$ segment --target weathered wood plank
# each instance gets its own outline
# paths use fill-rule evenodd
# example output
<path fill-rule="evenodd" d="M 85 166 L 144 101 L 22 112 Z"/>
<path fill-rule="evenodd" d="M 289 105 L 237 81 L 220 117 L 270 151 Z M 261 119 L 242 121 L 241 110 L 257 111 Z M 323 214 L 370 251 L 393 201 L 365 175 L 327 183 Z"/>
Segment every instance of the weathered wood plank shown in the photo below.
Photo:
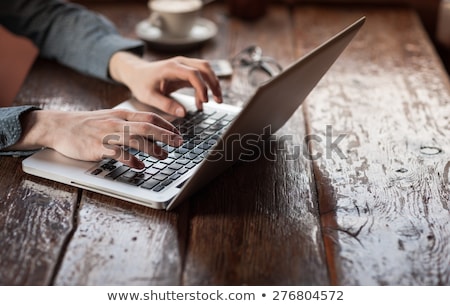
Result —
<path fill-rule="evenodd" d="M 175 285 L 180 284 L 180 278 L 184 255 L 187 229 L 187 223 L 174 212 L 158 211 L 108 197 L 88 192 L 84 192 L 81 200 L 76 231 L 68 247 L 59 272 L 55 280 L 55 285 Z"/>
<path fill-rule="evenodd" d="M 332 283 L 342 285 L 450 285 L 450 230 L 448 165 L 450 148 L 448 118 L 450 111 L 450 88 L 448 79 L 416 16 L 412 11 L 399 9 L 365 9 L 314 7 L 298 7 L 295 13 L 294 25 L 297 38 L 297 53 L 300 54 L 362 15 L 367 15 L 367 23 L 355 40 L 308 99 L 306 110 L 308 121 L 308 132 L 326 138 L 326 125 L 332 126 L 333 142 L 341 134 L 346 136 L 337 145 L 344 156 L 331 151 L 326 142 L 311 142 L 313 154 L 324 153 L 323 157 L 313 163 L 319 194 L 319 205 Z"/>
<path fill-rule="evenodd" d="M 21 159 L 12 157 L 0 157 L 0 167 L 4 174 L 0 178 L 0 285 L 47 285 L 51 284 L 53 276 L 58 267 L 61 257 L 65 250 L 65 245 L 72 232 L 73 226 L 73 216 L 77 201 L 77 190 L 73 188 L 46 180 L 35 178 L 23 173 L 21 169 Z"/>
<path fill-rule="evenodd" d="M 302 155 L 291 158 L 278 147 L 276 143 L 272 143 L 274 150 L 279 150 L 272 160 L 262 157 L 253 162 L 243 162 L 231 168 L 208 185 L 191 200 L 190 231 L 185 268 L 183 275 L 183 285 L 299 285 L 312 284 L 319 285 L 328 284 L 328 279 L 321 237 L 311 165 Z M 235 54 L 248 45 L 257 44 L 263 47 L 263 54 L 275 57 L 284 65 L 294 58 L 290 21 L 288 10 L 277 6 L 270 10 L 268 15 L 256 23 L 248 23 L 228 18 L 225 13 L 210 12 L 208 16 L 219 24 L 222 36 L 216 40 L 216 47 L 212 51 L 206 50 L 202 55 L 207 58 L 216 58 Z M 304 120 L 300 109 L 278 135 L 291 135 L 289 146 L 302 145 L 304 133 Z M 231 90 L 240 91 L 246 82 L 246 71 L 236 70 L 231 85 Z M 253 90 L 247 88 L 247 95 Z M 243 104 L 236 101 L 232 103 Z"/>

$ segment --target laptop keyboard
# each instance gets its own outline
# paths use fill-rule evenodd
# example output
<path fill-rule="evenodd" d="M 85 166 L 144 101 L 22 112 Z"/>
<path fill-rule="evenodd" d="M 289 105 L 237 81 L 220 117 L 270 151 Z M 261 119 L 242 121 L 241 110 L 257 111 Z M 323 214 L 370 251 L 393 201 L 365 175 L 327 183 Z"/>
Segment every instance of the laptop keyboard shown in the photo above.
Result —
<path fill-rule="evenodd" d="M 203 160 L 207 153 L 217 142 L 223 132 L 229 125 L 234 118 L 231 114 L 205 110 L 203 111 L 188 112 L 184 118 L 179 118 L 172 122 L 179 130 L 184 140 L 183 146 L 177 147 L 173 147 L 163 143 L 159 142 L 156 143 L 169 153 L 167 158 L 163 160 L 155 158 L 144 152 L 139 151 L 133 148 L 125 148 L 128 152 L 134 155 L 145 164 L 145 168 L 141 170 L 131 168 L 113 159 L 107 159 L 102 161 L 93 169 L 89 170 L 90 174 L 100 177 L 121 182 L 154 191 L 159 192 L 171 186 L 178 178 L 191 171 Z"/>

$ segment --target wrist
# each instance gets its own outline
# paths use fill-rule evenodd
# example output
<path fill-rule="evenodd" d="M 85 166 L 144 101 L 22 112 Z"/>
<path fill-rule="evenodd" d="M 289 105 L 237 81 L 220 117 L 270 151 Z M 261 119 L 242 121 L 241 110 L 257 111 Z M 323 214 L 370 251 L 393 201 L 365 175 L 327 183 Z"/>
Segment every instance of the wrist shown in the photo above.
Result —
<path fill-rule="evenodd" d="M 21 116 L 20 119 L 22 131 L 20 139 L 15 144 L 8 148 L 10 150 L 32 150 L 44 147 L 52 147 L 52 141 L 56 127 L 54 115 L 54 111 L 35 110 L 26 113 Z"/>
<path fill-rule="evenodd" d="M 142 60 L 141 58 L 131 53 L 124 51 L 120 51 L 115 53 L 114 53 L 110 60 L 109 65 L 109 73 L 112 79 L 129 87 L 130 79 L 132 78 L 135 67 L 138 67 Z"/>

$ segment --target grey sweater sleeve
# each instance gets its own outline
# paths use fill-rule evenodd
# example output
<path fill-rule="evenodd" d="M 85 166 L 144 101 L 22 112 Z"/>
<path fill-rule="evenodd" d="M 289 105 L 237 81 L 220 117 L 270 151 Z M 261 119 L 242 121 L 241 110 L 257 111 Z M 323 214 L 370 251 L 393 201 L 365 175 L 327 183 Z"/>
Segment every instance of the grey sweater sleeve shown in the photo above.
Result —
<path fill-rule="evenodd" d="M 31 106 L 20 106 L 16 107 L 6 107 L 0 108 L 0 155 L 27 155 L 35 151 L 22 151 L 18 152 L 8 151 L 4 151 L 2 150 L 16 143 L 20 138 L 22 133 L 22 129 L 20 121 L 20 116 L 25 113 L 29 111 L 38 109 L 37 107 Z"/>
<path fill-rule="evenodd" d="M 119 35 L 113 24 L 104 17 L 76 4 L 62 2 L 57 0 L 1 0 L 0 5 L 0 23 L 14 33 L 30 38 L 40 50 L 40 56 L 53 59 L 80 72 L 94 76 L 109 81 L 108 66 L 110 58 L 117 51 L 126 50 L 142 56 L 144 50 L 144 45 L 141 41 L 125 38 Z"/>

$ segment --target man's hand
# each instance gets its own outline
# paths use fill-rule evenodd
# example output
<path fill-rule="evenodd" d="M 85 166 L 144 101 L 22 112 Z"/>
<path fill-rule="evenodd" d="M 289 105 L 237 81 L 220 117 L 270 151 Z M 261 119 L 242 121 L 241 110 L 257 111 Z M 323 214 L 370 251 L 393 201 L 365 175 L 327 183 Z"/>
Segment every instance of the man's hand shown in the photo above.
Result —
<path fill-rule="evenodd" d="M 186 87 L 192 87 L 195 89 L 196 103 L 198 109 L 202 109 L 202 103 L 208 102 L 208 87 L 212 92 L 215 102 L 222 103 L 222 95 L 219 81 L 207 61 L 199 59 L 188 58 L 180 56 L 165 60 L 152 62 L 146 61 L 128 52 L 117 52 L 112 56 L 109 66 L 109 71 L 112 78 L 117 81 L 126 85 L 132 92 L 135 97 L 142 102 L 156 107 L 164 111 L 169 114 L 181 117 L 185 116 L 185 111 L 184 107 L 174 100 L 169 97 L 169 94 L 179 89 Z"/>

